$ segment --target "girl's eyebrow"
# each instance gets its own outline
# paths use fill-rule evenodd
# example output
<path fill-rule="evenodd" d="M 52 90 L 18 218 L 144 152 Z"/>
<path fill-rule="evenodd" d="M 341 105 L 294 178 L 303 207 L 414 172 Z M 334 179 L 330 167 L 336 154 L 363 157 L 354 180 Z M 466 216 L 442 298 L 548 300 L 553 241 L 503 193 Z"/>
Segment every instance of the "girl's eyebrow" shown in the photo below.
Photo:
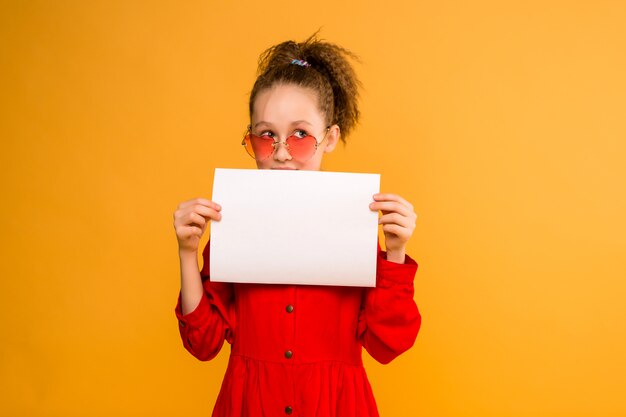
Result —
<path fill-rule="evenodd" d="M 311 123 L 305 120 L 297 120 L 299 121 L 294 121 L 292 124 L 292 126 L 300 124 L 306 124 L 310 126 L 314 126 Z"/>
<path fill-rule="evenodd" d="M 254 126 L 255 128 L 261 125 L 267 125 L 271 126 L 271 123 L 263 121 L 261 121 L 254 124 Z"/>
<path fill-rule="evenodd" d="M 291 123 L 291 126 L 293 126 L 301 124 L 306 124 L 310 126 L 314 126 L 309 122 L 305 120 L 299 120 Z M 264 121 L 260 121 L 260 122 L 255 123 L 254 128 L 256 128 L 260 126 L 261 125 L 273 126 L 272 123 Z"/>

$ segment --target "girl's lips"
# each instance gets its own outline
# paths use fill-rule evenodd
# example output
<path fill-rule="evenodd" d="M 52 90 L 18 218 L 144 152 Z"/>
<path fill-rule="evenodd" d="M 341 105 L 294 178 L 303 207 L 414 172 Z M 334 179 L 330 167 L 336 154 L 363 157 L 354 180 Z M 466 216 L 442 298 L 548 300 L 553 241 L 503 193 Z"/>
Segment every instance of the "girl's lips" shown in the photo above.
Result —
<path fill-rule="evenodd" d="M 270 169 L 281 170 L 297 170 L 296 168 L 284 167 L 274 167 Z"/>

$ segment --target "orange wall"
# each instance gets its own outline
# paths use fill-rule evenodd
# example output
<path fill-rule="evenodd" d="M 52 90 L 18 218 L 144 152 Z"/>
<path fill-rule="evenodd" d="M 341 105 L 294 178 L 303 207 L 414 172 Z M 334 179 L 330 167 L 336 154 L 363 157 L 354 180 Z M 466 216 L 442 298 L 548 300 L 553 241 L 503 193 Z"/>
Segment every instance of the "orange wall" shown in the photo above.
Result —
<path fill-rule="evenodd" d="M 383 190 L 402 194 L 413 202 L 420 217 L 409 251 L 422 264 L 416 278 L 416 298 L 425 320 L 415 348 L 386 367 L 368 360 L 367 367 L 382 415 L 443 417 L 488 416 L 624 416 L 626 376 L 626 167 L 626 3 L 622 1 L 434 2 L 341 2 L 324 0 L 304 5 L 275 0 L 266 2 L 4 1 L 0 7 L 1 272 L 0 416 L 134 416 L 209 415 L 226 365 L 227 349 L 214 362 L 200 363 L 182 348 L 173 311 L 179 284 L 176 245 L 171 216 L 179 201 L 201 195 L 209 197 L 214 167 L 253 168 L 238 142 L 247 122 L 246 105 L 260 51 L 289 37 L 300 41 L 322 26 L 322 36 L 352 49 L 364 59 L 358 69 L 365 86 L 362 123 L 347 147 L 328 156 L 326 170 L 382 173 Z"/>

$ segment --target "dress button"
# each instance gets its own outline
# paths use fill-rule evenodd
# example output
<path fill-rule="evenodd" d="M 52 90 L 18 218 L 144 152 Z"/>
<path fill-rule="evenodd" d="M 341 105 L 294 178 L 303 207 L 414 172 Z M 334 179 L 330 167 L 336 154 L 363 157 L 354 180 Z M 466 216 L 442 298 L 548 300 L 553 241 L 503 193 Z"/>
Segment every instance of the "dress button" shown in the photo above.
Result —
<path fill-rule="evenodd" d="M 285 409 L 285 413 L 289 415 L 292 414 L 293 410 L 291 406 L 286 406 Z"/>
<path fill-rule="evenodd" d="M 293 304 L 292 306 L 291 304 L 286 306 L 286 312 L 288 313 L 292 313 L 294 309 Z"/>
<path fill-rule="evenodd" d="M 186 323 L 181 320 L 179 320 L 179 323 L 181 327 L 185 327 Z"/>
<path fill-rule="evenodd" d="M 289 350 L 284 353 L 285 358 L 290 359 L 292 358 L 293 354 L 293 352 Z"/>

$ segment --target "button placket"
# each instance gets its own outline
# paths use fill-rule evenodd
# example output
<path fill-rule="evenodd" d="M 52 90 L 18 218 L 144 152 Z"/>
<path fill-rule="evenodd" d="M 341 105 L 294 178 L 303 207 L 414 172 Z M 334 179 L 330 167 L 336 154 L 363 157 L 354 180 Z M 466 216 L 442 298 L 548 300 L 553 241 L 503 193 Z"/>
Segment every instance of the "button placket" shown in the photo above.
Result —
<path fill-rule="evenodd" d="M 294 287 L 291 291 L 290 297 L 292 302 L 287 303 L 285 307 L 285 311 L 289 318 L 288 319 L 292 324 L 294 333 L 292 333 L 291 342 L 292 344 L 295 343 L 294 337 L 295 335 L 295 318 L 293 315 L 294 309 L 294 304 L 292 300 L 294 300 L 296 295 L 296 290 Z M 290 348 L 284 352 L 284 357 L 289 360 L 293 357 L 293 352 Z"/>
<path fill-rule="evenodd" d="M 294 349 L 296 346 L 296 314 L 294 314 L 295 306 L 297 299 L 297 286 L 292 286 L 288 292 L 288 297 L 284 306 L 283 319 L 288 326 L 289 330 L 287 331 L 285 340 L 286 344 L 283 354 L 286 362 L 290 364 L 291 371 L 288 376 L 289 384 L 291 387 L 291 394 L 284 398 L 285 402 L 285 406 L 284 411 L 285 415 L 289 416 L 293 414 L 294 408 L 295 391 L 293 370 L 296 365 L 293 358 L 294 353 Z"/>

